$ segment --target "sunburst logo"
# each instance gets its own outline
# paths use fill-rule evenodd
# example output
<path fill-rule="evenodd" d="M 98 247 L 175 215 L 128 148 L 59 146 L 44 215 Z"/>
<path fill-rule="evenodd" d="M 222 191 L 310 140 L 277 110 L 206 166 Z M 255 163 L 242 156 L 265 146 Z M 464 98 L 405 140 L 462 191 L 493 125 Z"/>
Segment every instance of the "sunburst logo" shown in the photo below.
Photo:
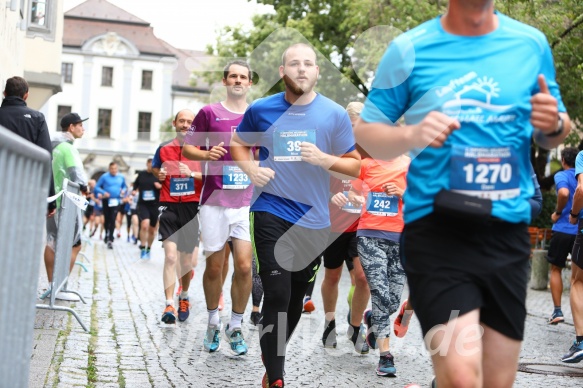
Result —
<path fill-rule="evenodd" d="M 499 93 L 501 89 L 498 86 L 498 82 L 494 81 L 494 79 L 490 77 L 485 76 L 475 82 L 476 90 L 482 91 L 486 96 L 486 103 L 491 104 L 491 97 L 499 97 Z"/>

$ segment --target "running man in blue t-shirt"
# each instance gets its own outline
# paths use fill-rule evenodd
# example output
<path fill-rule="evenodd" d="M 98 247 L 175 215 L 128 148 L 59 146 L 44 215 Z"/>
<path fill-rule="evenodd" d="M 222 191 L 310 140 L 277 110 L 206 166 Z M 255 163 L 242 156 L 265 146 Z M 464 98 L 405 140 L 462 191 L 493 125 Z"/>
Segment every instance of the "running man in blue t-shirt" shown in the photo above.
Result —
<path fill-rule="evenodd" d="M 261 335 L 260 342 L 266 372 L 262 387 L 282 387 L 285 348 L 301 316 L 304 296 L 309 283 L 313 281 L 320 264 L 320 256 L 326 247 L 330 228 L 328 205 L 329 193 L 329 174 L 357 177 L 360 169 L 360 156 L 356 150 L 350 119 L 342 107 L 313 90 L 319 72 L 314 49 L 306 44 L 294 44 L 284 51 L 279 72 L 285 83 L 285 92 L 261 99 L 250 106 L 236 130 L 230 143 L 232 157 L 255 185 L 250 210 L 251 237 L 264 292 L 262 325 L 267 331 Z M 252 160 L 251 147 L 260 146 L 260 160 L 258 164 Z M 280 313 L 287 316 L 287 327 L 280 325 Z"/>
<path fill-rule="evenodd" d="M 555 211 L 550 217 L 553 223 L 552 230 L 552 234 L 547 256 L 547 260 L 551 265 L 550 286 L 554 308 L 553 312 L 548 321 L 549 324 L 557 324 L 564 321 L 564 318 L 561 307 L 561 297 L 563 290 L 562 274 L 561 273 L 566 264 L 567 257 L 572 251 L 577 231 L 577 225 L 574 225 L 569 222 L 569 213 L 572 207 L 572 201 L 577 185 L 577 180 L 575 176 L 575 162 L 578 152 L 576 148 L 572 147 L 564 148 L 561 154 L 561 163 L 563 170 L 556 173 L 554 177 L 555 186 L 557 194 L 557 201 Z"/>
<path fill-rule="evenodd" d="M 405 226 L 402 238 L 402 257 L 410 289 L 410 300 L 420 322 L 432 359 L 438 386 L 479 386 L 510 387 L 515 379 L 526 314 L 525 301 L 530 247 L 527 226 L 531 216 L 529 201 L 534 191 L 529 164 L 531 137 L 543 148 L 557 147 L 569 133 L 571 124 L 561 99 L 549 44 L 541 32 L 495 11 L 493 0 L 449 0 L 447 13 L 403 34 L 391 42 L 382 59 L 355 133 L 359 145 L 374 158 L 392 158 L 409 150 L 413 151 L 405 197 Z M 393 125 L 404 115 L 405 126 Z"/>

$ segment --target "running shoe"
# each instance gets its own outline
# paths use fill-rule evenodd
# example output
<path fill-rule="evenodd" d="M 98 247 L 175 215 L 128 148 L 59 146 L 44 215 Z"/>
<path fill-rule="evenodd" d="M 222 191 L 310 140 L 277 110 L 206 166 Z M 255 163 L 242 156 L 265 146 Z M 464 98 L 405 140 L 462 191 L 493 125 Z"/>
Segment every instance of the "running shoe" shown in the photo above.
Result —
<path fill-rule="evenodd" d="M 167 324 L 175 324 L 176 320 L 176 312 L 175 308 L 171 305 L 167 305 L 164 311 L 162 316 L 161 321 Z"/>
<path fill-rule="evenodd" d="M 113 246 L 111 241 L 108 241 L 107 244 L 107 248 L 109 249 L 113 249 Z"/>
<path fill-rule="evenodd" d="M 225 330 L 225 333 L 228 337 L 231 349 L 236 355 L 244 355 L 248 352 L 248 347 L 244 340 L 242 332 L 240 328 L 236 328 L 230 331 L 228 323 Z"/>
<path fill-rule="evenodd" d="M 578 343 L 575 341 L 569 350 L 569 352 L 562 356 L 561 361 L 567 363 L 578 363 L 583 360 L 583 341 L 582 341 Z"/>
<path fill-rule="evenodd" d="M 306 297 L 304 298 L 303 311 L 301 312 L 306 313 L 310 313 L 314 311 L 315 310 L 315 306 L 313 302 L 310 297 Z"/>
<path fill-rule="evenodd" d="M 548 323 L 552 325 L 556 325 L 559 323 L 564 322 L 564 318 L 563 314 L 561 310 L 556 310 L 558 311 L 554 311 L 551 317 L 549 318 Z"/>
<path fill-rule="evenodd" d="M 335 324 L 335 320 L 331 320 L 328 324 L 324 331 L 322 336 L 322 340 L 324 347 L 329 348 L 336 348 L 337 346 L 337 334 Z"/>
<path fill-rule="evenodd" d="M 394 360 L 393 356 L 389 352 L 389 354 L 380 357 L 378 365 L 376 372 L 378 376 L 390 376 L 395 377 L 396 373 L 396 369 L 394 365 Z"/>
<path fill-rule="evenodd" d="M 358 333 L 355 335 L 350 335 L 350 339 L 354 346 L 355 351 L 360 354 L 369 354 L 369 347 L 367 343 L 366 336 L 366 331 L 365 327 L 361 323 Z M 349 328 L 352 329 L 352 326 Z"/>
<path fill-rule="evenodd" d="M 223 310 L 224 306 L 224 300 L 223 293 L 221 292 L 218 305 L 218 310 L 221 311 Z"/>
<path fill-rule="evenodd" d="M 182 322 L 186 320 L 189 316 L 189 310 L 190 306 L 189 299 L 187 298 L 181 299 L 183 298 L 179 298 L 178 319 L 178 320 Z"/>
<path fill-rule="evenodd" d="M 373 328 L 372 319 L 372 309 L 371 311 L 370 309 L 365 311 L 363 318 L 363 320 L 367 328 L 366 341 L 370 348 L 375 349 L 377 348 L 376 339 L 376 335 Z"/>
<path fill-rule="evenodd" d="M 140 253 L 140 259 L 145 259 L 147 253 L 146 249 L 142 249 Z"/>
<path fill-rule="evenodd" d="M 268 380 L 267 373 L 265 373 L 262 380 L 262 388 L 282 388 L 284 387 L 283 382 L 281 379 L 276 380 L 275 382 L 270 385 L 269 384 Z"/>
<path fill-rule="evenodd" d="M 208 325 L 203 343 L 204 349 L 209 352 L 214 352 L 220 349 L 220 332 L 222 327 L 222 323 L 220 321 L 218 325 Z"/>
<path fill-rule="evenodd" d="M 411 318 L 413 315 L 413 310 L 405 310 L 405 306 L 408 304 L 406 299 L 402 304 L 398 315 L 395 319 L 394 324 L 394 332 L 397 337 L 401 338 L 405 336 L 408 330 L 408 328 Z"/>
<path fill-rule="evenodd" d="M 261 322 L 262 318 L 262 316 L 260 312 L 252 312 L 250 318 L 250 322 L 255 326 L 256 326 Z"/>
<path fill-rule="evenodd" d="M 151 253 L 150 249 L 147 249 L 144 257 L 144 260 L 150 260 L 151 258 L 150 252 Z"/>

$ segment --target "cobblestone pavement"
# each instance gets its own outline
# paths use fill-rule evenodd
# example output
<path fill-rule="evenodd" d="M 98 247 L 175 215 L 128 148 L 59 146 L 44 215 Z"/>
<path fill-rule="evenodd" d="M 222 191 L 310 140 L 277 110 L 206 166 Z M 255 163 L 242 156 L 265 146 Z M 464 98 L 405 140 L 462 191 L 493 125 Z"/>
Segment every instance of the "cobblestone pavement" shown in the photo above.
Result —
<path fill-rule="evenodd" d="M 204 259 L 200 257 L 190 292 L 192 306 L 190 318 L 186 322 L 168 326 L 159 321 L 163 308 L 162 276 L 163 252 L 158 242 L 154 245 L 151 261 L 141 261 L 136 246 L 125 242 L 123 238 L 114 243 L 114 250 L 107 250 L 102 242 L 95 240 L 85 244 L 84 250 L 91 262 L 86 273 L 77 265 L 69 282 L 69 288 L 80 292 L 89 302 L 72 304 L 90 330 L 86 334 L 73 317 L 66 313 L 38 310 L 35 324 L 34 343 L 30 373 L 30 387 L 71 387 L 75 386 L 106 387 L 259 387 L 264 370 L 261 364 L 257 330 L 249 323 L 250 302 L 245 315 L 244 335 L 250 347 L 248 355 L 237 357 L 232 354 L 223 335 L 221 350 L 211 355 L 201 350 L 207 317 L 202 286 Z M 319 274 L 313 299 L 318 309 L 311 314 L 303 316 L 288 348 L 286 367 L 286 387 L 335 387 L 404 386 L 413 382 L 428 386 L 432 376 L 430 359 L 422 343 L 419 322 L 414 318 L 409 332 L 404 339 L 393 338 L 391 345 L 398 373 L 396 378 L 380 378 L 374 373 L 379 354 L 375 350 L 367 355 L 356 355 L 345 335 L 349 279 L 345 272 L 341 282 L 337 312 L 339 338 L 337 350 L 323 349 L 320 340 L 324 322 L 319 288 L 323 275 Z M 574 332 L 567 294 L 562 297 L 566 323 L 556 326 L 545 324 L 552 307 L 549 291 L 529 291 L 526 336 L 519 361 L 561 365 L 559 358 L 569 347 L 574 337 Z M 583 379 L 518 372 L 515 386 L 533 388 L 555 386 L 572 387 L 583 386 Z M 225 290 L 225 308 L 222 314 L 223 323 L 230 318 L 229 275 Z"/>

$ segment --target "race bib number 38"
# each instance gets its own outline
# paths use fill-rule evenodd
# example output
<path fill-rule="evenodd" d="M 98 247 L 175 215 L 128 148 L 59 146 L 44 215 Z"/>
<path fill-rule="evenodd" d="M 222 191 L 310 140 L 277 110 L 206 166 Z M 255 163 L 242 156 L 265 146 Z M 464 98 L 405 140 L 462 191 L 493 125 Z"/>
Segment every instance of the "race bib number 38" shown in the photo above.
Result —
<path fill-rule="evenodd" d="M 180 196 L 191 195 L 195 193 L 194 186 L 194 180 L 191 178 L 181 178 L 173 177 L 170 181 L 170 196 Z"/>
<path fill-rule="evenodd" d="M 494 200 L 501 200 L 515 197 L 520 194 L 519 181 L 519 171 L 518 156 L 512 147 L 491 147 L 493 148 L 452 146 L 450 186 L 451 190 L 462 194 Z"/>
<path fill-rule="evenodd" d="M 397 196 L 389 196 L 385 193 L 381 192 L 370 192 L 367 197 L 366 209 L 369 214 L 380 216 L 396 216 L 398 213 L 398 206 L 399 200 Z"/>
<path fill-rule="evenodd" d="M 223 170 L 222 189 L 246 189 L 251 183 L 251 182 L 247 174 L 246 174 L 237 166 L 228 165 L 224 165 Z"/>
<path fill-rule="evenodd" d="M 274 131 L 274 161 L 301 161 L 301 150 L 300 146 L 302 142 L 306 142 L 316 144 L 316 132 L 313 128 L 308 130 L 300 130 L 278 131 Z"/>

